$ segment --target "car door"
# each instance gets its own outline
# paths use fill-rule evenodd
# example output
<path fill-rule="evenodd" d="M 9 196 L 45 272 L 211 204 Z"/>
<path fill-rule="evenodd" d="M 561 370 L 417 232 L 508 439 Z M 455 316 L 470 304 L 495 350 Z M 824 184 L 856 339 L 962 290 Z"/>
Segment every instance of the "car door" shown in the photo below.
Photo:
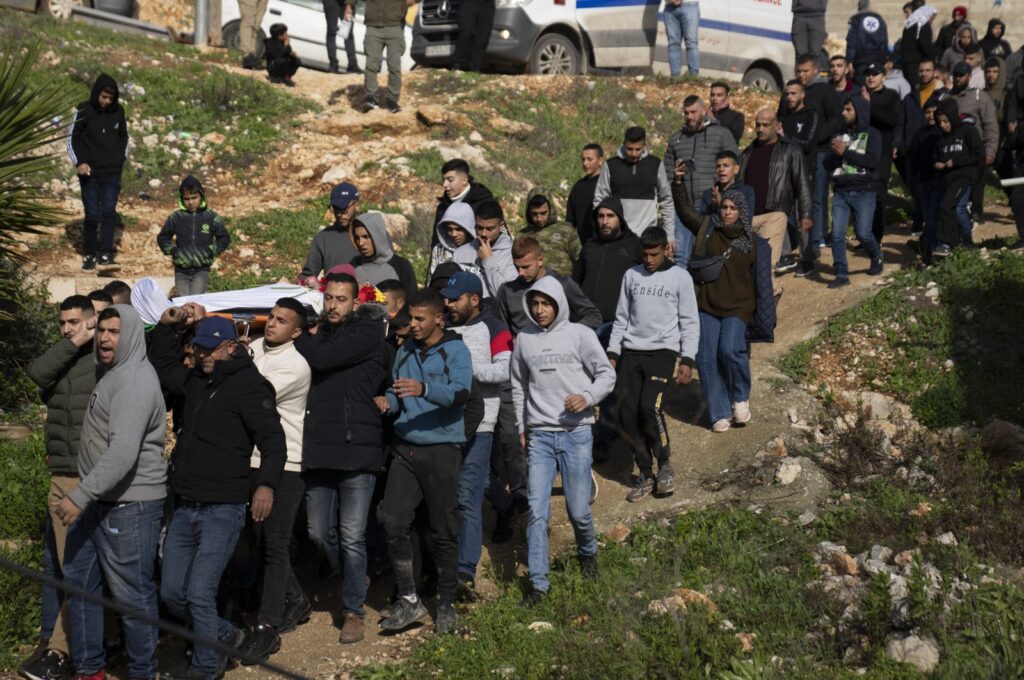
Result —
<path fill-rule="evenodd" d="M 657 31 L 660 0 L 576 0 L 576 21 L 588 38 L 593 48 L 594 66 L 610 68 L 637 67 L 649 67 L 652 61 Z"/>
<path fill-rule="evenodd" d="M 327 63 L 325 43 L 326 35 L 326 21 L 321 0 L 270 0 L 262 25 L 264 31 L 269 37 L 271 24 L 284 23 L 288 28 L 292 49 L 305 65 L 325 67 Z"/>

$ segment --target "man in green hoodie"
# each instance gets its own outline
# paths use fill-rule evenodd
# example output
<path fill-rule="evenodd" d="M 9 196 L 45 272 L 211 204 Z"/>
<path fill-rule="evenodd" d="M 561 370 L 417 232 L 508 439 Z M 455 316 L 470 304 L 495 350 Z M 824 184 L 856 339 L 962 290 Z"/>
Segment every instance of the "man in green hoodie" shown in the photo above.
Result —
<path fill-rule="evenodd" d="M 165 404 L 157 375 L 146 354 L 145 328 L 140 316 L 131 306 L 118 304 L 102 311 L 95 326 L 95 359 L 100 375 L 90 399 L 82 429 L 78 461 L 80 484 L 56 503 L 55 514 L 69 527 L 66 545 L 65 578 L 76 585 L 91 581 L 100 570 L 111 597 L 117 603 L 155 619 L 159 613 L 154 574 L 166 493 L 167 465 L 163 457 L 165 442 Z M 87 612 L 99 608 L 77 597 L 68 597 L 71 625 L 71 651 L 77 678 L 103 678 L 106 663 L 102 627 Z M 133 617 L 122 618 L 131 678 L 155 678 L 158 628 Z"/>
<path fill-rule="evenodd" d="M 533 236 L 540 243 L 546 264 L 550 269 L 566 276 L 571 275 L 581 255 L 582 247 L 578 234 L 572 225 L 559 221 L 555 208 L 548 197 L 534 190 L 527 200 L 526 219 L 527 226 L 521 231 L 521 235 Z"/>

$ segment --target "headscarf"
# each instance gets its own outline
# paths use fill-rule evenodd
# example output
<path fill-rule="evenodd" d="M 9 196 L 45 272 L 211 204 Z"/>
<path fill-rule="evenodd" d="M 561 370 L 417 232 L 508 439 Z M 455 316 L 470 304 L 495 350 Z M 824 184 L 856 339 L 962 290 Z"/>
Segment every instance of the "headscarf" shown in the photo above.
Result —
<path fill-rule="evenodd" d="M 918 37 L 923 26 L 927 25 L 930 20 L 937 14 L 937 9 L 930 5 L 923 5 L 913 11 L 911 15 L 905 20 L 904 27 L 906 29 L 917 27 L 917 35 Z"/>
<path fill-rule="evenodd" d="M 716 230 L 721 230 L 726 235 L 739 229 L 741 233 L 731 240 L 730 247 L 744 253 L 750 253 L 753 247 L 752 234 L 752 224 L 748 206 L 742 193 L 734 188 L 725 191 L 720 200 L 719 205 L 728 200 L 732 201 L 737 207 L 739 214 L 737 222 L 731 226 L 725 225 L 721 218 L 720 211 L 716 211 L 711 217 L 709 234 Z"/>

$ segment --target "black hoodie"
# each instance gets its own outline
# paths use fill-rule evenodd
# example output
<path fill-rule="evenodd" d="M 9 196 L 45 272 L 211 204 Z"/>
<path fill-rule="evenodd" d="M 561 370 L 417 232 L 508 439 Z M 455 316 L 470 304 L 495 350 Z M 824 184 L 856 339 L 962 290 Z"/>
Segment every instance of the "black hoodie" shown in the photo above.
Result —
<path fill-rule="evenodd" d="M 989 20 L 987 31 L 984 37 L 978 41 L 986 59 L 993 57 L 999 57 L 1005 59 L 1012 53 L 1012 49 L 1009 43 L 1004 39 L 1006 30 L 1005 23 L 996 17 Z M 1001 36 L 997 38 L 993 34 L 993 28 L 998 25 L 1002 28 Z"/>
<path fill-rule="evenodd" d="M 936 116 L 943 114 L 950 120 L 951 132 L 943 134 L 939 143 L 937 161 L 941 162 L 952 161 L 952 167 L 942 171 L 947 184 L 957 180 L 963 180 L 972 185 L 977 181 L 979 168 L 983 165 L 985 154 L 985 147 L 976 127 L 961 120 L 957 103 L 953 97 L 939 101 Z"/>
<path fill-rule="evenodd" d="M 116 80 L 104 73 L 99 76 L 93 85 L 89 100 L 82 103 L 77 107 L 67 142 L 68 157 L 76 167 L 84 163 L 89 165 L 93 176 L 110 175 L 120 175 L 127 157 L 129 137 L 124 109 L 119 102 L 119 92 Z M 115 93 L 112 104 L 105 109 L 100 107 L 99 96 L 103 90 L 111 90 Z"/>
<path fill-rule="evenodd" d="M 847 140 L 846 151 L 840 156 L 830 151 L 824 162 L 825 169 L 831 177 L 835 191 L 877 191 L 879 178 L 878 169 L 881 160 L 882 144 L 880 133 L 869 125 L 871 115 L 869 102 L 859 95 L 853 96 L 847 95 L 843 103 L 852 102 L 856 113 L 856 122 L 841 133 Z"/>
<path fill-rule="evenodd" d="M 605 323 L 614 321 L 619 294 L 625 272 L 642 262 L 642 248 L 639 237 L 631 231 L 624 217 L 620 199 L 616 197 L 607 197 L 592 212 L 595 225 L 597 210 L 601 208 L 611 209 L 620 219 L 620 229 L 617 236 L 609 240 L 604 239 L 596 227 L 593 235 L 583 246 L 581 256 L 574 267 L 573 278 L 579 285 L 584 294 L 596 305 Z"/>
<path fill-rule="evenodd" d="M 174 266 L 178 270 L 193 273 L 199 271 L 209 270 L 216 256 L 226 250 L 230 243 L 230 237 L 222 221 L 214 211 L 208 208 L 205 192 L 199 180 L 189 174 L 181 183 L 178 190 L 178 199 L 179 209 L 169 216 L 157 237 L 157 243 L 164 254 L 172 257 Z M 185 208 L 183 195 L 186 191 L 199 193 L 201 197 L 199 208 L 196 212 L 191 212 Z"/>

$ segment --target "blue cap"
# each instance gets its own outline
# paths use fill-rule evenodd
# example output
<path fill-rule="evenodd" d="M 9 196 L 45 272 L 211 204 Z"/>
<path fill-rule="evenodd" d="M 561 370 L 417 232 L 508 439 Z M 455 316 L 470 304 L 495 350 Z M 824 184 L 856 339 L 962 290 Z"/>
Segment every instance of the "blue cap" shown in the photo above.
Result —
<path fill-rule="evenodd" d="M 461 271 L 453 274 L 449 279 L 447 285 L 441 292 L 442 296 L 450 300 L 455 300 L 467 293 L 483 295 L 483 287 L 480 278 L 474 273 L 465 271 Z"/>
<path fill-rule="evenodd" d="M 214 349 L 226 340 L 236 340 L 238 336 L 234 323 L 227 319 L 212 315 L 201 320 L 196 327 L 196 332 L 192 344 L 210 349 Z"/>
<path fill-rule="evenodd" d="M 344 210 L 353 202 L 360 198 L 358 189 L 351 183 L 346 182 L 338 185 L 333 188 L 331 194 L 331 206 Z"/>

